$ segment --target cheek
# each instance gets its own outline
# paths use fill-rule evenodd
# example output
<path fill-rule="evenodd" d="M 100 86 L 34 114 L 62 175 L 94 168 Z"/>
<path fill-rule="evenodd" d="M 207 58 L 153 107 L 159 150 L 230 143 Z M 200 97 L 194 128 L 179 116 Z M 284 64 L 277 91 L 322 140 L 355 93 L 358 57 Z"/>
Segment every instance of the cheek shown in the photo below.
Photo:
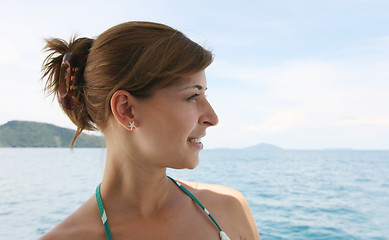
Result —
<path fill-rule="evenodd" d="M 181 126 L 181 127 L 187 131 L 190 131 L 194 129 L 195 128 L 198 121 L 198 118 L 197 113 L 194 109 L 190 109 L 188 110 L 184 112 L 184 111 L 180 113 L 176 116 L 176 124 Z"/>
<path fill-rule="evenodd" d="M 171 142 L 176 140 L 181 142 L 183 138 L 187 138 L 193 129 L 195 128 L 198 121 L 198 116 L 196 107 L 187 103 L 171 103 L 171 102 L 162 104 L 159 101 L 159 104 L 155 104 L 153 108 L 150 108 L 142 114 L 143 118 L 140 121 L 141 128 L 143 128 L 145 134 L 151 138 L 155 138 L 161 145 L 161 140 L 165 139 Z"/>
<path fill-rule="evenodd" d="M 171 104 L 166 104 L 163 109 L 157 109 L 161 111 L 156 112 L 154 117 L 157 118 L 158 124 L 168 127 L 179 129 L 180 128 L 184 128 L 193 127 L 193 123 L 198 121 L 197 117 L 196 119 L 197 114 L 197 110 L 195 106 L 186 102 L 181 103 Z"/>
<path fill-rule="evenodd" d="M 178 138 L 180 139 L 189 137 L 189 135 L 195 127 L 195 123 L 197 122 L 194 117 L 194 116 L 195 115 L 190 112 L 184 112 L 173 115 L 171 115 L 163 122 L 159 124 L 163 125 L 169 132 L 167 133 L 172 137 Z"/>

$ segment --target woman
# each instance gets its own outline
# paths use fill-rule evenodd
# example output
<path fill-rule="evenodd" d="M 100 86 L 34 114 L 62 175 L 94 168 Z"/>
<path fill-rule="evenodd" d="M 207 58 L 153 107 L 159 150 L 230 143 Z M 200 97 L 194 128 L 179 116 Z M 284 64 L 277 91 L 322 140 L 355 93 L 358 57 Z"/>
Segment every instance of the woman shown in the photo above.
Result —
<path fill-rule="evenodd" d="M 200 139 L 205 136 L 206 129 L 217 124 L 218 118 L 205 97 L 207 86 L 204 70 L 212 61 L 212 54 L 186 37 L 180 32 L 165 25 L 148 22 L 128 22 L 116 26 L 104 32 L 96 40 L 87 38 L 73 39 L 68 43 L 59 39 L 48 39 L 46 49 L 50 53 L 44 63 L 43 78 L 47 77 L 46 90 L 57 95 L 64 111 L 77 127 L 71 146 L 83 130 L 101 130 L 105 137 L 107 148 L 106 164 L 102 183 L 98 186 L 94 195 L 77 210 L 45 235 L 41 239 L 226 239 L 261 239 L 245 198 L 238 192 L 227 187 L 181 181 L 167 177 L 165 168 L 194 169 L 199 161 L 199 152 L 203 147 Z"/>

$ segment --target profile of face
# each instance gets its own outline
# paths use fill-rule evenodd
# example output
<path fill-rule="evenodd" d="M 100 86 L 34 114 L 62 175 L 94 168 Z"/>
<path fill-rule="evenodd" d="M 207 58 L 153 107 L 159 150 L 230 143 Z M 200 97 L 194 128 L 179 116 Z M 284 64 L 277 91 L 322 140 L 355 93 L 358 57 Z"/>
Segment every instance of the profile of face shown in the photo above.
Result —
<path fill-rule="evenodd" d="M 134 132 L 137 146 L 142 149 L 142 152 L 147 154 L 149 159 L 159 159 L 158 164 L 162 167 L 168 167 L 178 169 L 186 168 L 192 169 L 198 165 L 199 161 L 199 153 L 203 146 L 200 139 L 205 136 L 207 128 L 218 124 L 218 118 L 216 114 L 206 98 L 205 92 L 207 88 L 206 76 L 204 71 L 201 71 L 172 85 L 155 91 L 152 97 L 139 102 L 139 106 L 134 113 L 138 127 Z"/>

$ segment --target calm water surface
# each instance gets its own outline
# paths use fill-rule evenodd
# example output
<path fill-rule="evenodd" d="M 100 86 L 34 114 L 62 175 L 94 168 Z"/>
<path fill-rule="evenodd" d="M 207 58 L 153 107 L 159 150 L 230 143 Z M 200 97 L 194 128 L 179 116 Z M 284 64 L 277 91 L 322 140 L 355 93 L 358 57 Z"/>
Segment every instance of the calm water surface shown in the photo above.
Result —
<path fill-rule="evenodd" d="M 200 166 L 193 171 L 185 170 L 167 170 L 170 175 L 178 178 L 194 181 L 227 185 L 240 191 L 246 196 L 263 239 L 389 239 L 389 151 L 290 151 L 270 152 L 235 150 L 204 150 L 201 154 Z M 0 239 L 36 239 L 72 212 L 94 194 L 95 187 L 101 181 L 104 165 L 105 150 L 97 149 L 76 149 L 72 152 L 67 149 L 14 149 L 0 148 Z"/>

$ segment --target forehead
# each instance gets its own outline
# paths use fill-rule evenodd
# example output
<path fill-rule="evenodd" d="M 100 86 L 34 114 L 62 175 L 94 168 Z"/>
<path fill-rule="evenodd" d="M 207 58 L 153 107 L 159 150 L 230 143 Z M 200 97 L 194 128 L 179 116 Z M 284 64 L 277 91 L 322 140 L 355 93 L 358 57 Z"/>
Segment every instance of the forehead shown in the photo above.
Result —
<path fill-rule="evenodd" d="M 207 82 L 206 79 L 205 71 L 201 71 L 199 72 L 194 74 L 188 77 L 184 78 L 171 86 L 171 88 L 182 90 L 188 88 L 199 86 L 203 87 L 202 88 L 202 89 L 206 89 Z"/>

